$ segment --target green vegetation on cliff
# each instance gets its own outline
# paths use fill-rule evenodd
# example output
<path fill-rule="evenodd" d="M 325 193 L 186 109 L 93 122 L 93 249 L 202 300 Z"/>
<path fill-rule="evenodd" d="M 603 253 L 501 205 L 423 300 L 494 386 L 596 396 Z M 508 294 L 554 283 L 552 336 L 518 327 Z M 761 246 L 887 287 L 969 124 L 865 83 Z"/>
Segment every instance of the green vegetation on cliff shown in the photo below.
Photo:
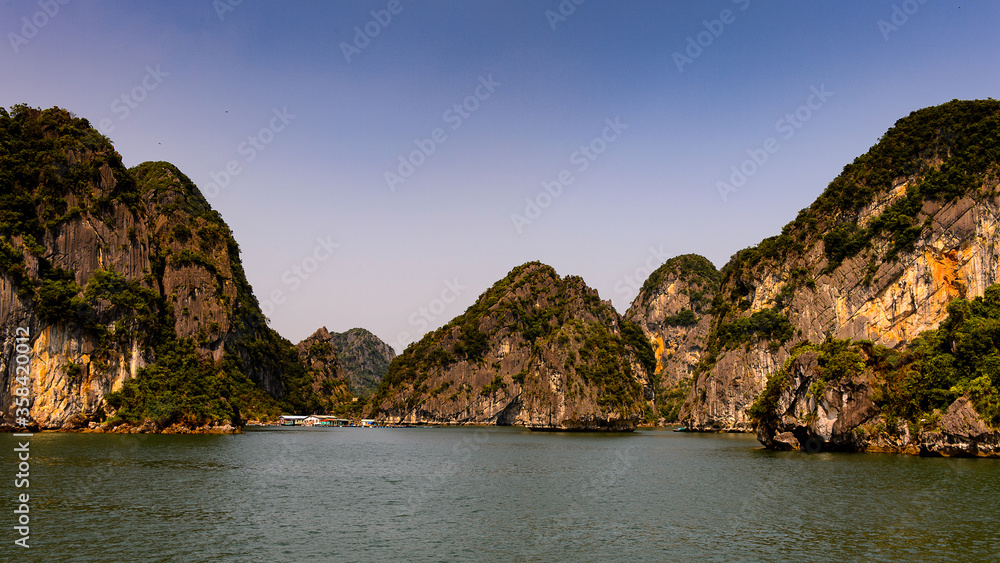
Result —
<path fill-rule="evenodd" d="M 457 397 L 466 387 L 466 383 L 452 382 L 430 389 L 430 378 L 439 377 L 463 361 L 472 372 L 490 371 L 493 380 L 467 392 L 491 398 L 513 385 L 544 387 L 531 379 L 543 357 L 557 357 L 559 365 L 546 369 L 557 369 L 566 379 L 567 395 L 576 398 L 593 393 L 598 406 L 621 413 L 631 412 L 642 399 L 643 392 L 632 367 L 632 358 L 651 374 L 655 368 L 656 361 L 651 347 L 639 327 L 623 319 L 577 276 L 560 277 L 552 268 L 535 261 L 517 267 L 487 290 L 464 313 L 410 346 L 393 361 L 369 404 L 376 409 L 387 400 L 410 409 L 454 386 L 456 390 L 448 396 Z M 497 353 L 502 340 L 510 348 L 523 350 L 524 364 L 502 374 L 499 361 L 487 366 L 507 353 Z"/>
<path fill-rule="evenodd" d="M 995 427 L 1000 427 L 1000 284 L 986 288 L 985 295 L 971 300 L 957 299 L 949 304 L 947 318 L 938 329 L 926 332 L 912 342 L 901 352 L 881 351 L 874 400 L 887 414 L 906 420 L 916 420 L 936 409 L 943 409 L 960 396 L 968 396 L 985 421 Z"/>
<path fill-rule="evenodd" d="M 656 365 L 656 360 L 654 352 L 649 342 L 646 338 L 641 328 L 634 323 L 623 318 L 620 324 L 622 337 L 621 344 L 634 351 L 646 371 L 651 374 L 655 371 Z"/>
<path fill-rule="evenodd" d="M 628 363 L 628 348 L 635 346 L 640 346 L 632 349 L 649 351 L 648 355 L 640 352 L 640 360 L 648 371 L 650 367 L 655 368 L 655 360 L 646 339 L 636 342 L 634 330 L 630 329 L 631 337 L 619 338 L 604 326 L 596 323 L 584 323 L 577 320 L 573 323 L 584 337 L 583 342 L 577 353 L 578 360 L 572 367 L 575 374 L 579 375 L 586 384 L 598 390 L 598 404 L 607 407 L 626 412 L 629 406 L 642 399 L 642 387 L 636 380 Z"/>
<path fill-rule="evenodd" d="M 733 350 L 757 340 L 767 343 L 773 351 L 790 340 L 796 332 L 787 315 L 774 308 L 768 308 L 755 312 L 749 316 L 736 316 L 725 322 L 724 312 L 729 310 L 727 306 L 719 307 L 719 299 L 717 295 L 714 311 L 723 311 L 723 313 L 715 318 L 712 329 L 707 339 L 706 351 L 696 369 L 696 374 L 705 373 L 711 370 L 721 355 L 727 350 Z"/>
<path fill-rule="evenodd" d="M 724 349 L 737 347 L 748 342 L 755 338 L 783 343 L 793 337 L 793 329 L 786 315 L 780 313 L 774 309 L 764 309 L 754 313 L 748 317 L 741 317 L 729 323 L 724 323 L 717 326 L 714 333 L 716 343 Z"/>
<path fill-rule="evenodd" d="M 117 411 L 114 419 L 135 424 L 149 419 L 163 428 L 175 423 L 202 424 L 208 421 L 229 421 L 234 425 L 239 425 L 251 418 L 277 418 L 281 413 L 281 406 L 243 374 L 237 362 L 230 355 L 220 364 L 199 358 L 195 345 L 190 339 L 168 339 L 157 348 L 157 363 L 141 370 L 137 377 L 127 381 L 122 389 L 105 397 L 107 403 Z"/>
<path fill-rule="evenodd" d="M 64 110 L 56 109 L 42 111 L 23 105 L 14 105 L 10 112 L 0 107 L 0 275 L 5 275 L 15 284 L 19 296 L 32 299 L 45 319 L 56 320 L 82 304 L 72 299 L 80 289 L 74 282 L 72 273 L 53 266 L 44 256 L 46 248 L 40 244 L 47 230 L 74 219 L 85 211 L 96 213 L 107 210 L 113 201 L 119 201 L 134 210 L 138 207 L 139 195 L 135 184 L 124 172 L 124 167 L 108 140 L 91 127 L 87 120 L 74 117 Z M 96 188 L 101 179 L 100 169 L 104 166 L 123 177 L 108 194 Z M 24 252 L 39 262 L 37 276 L 29 276 Z M 105 213 L 103 218 L 111 223 L 114 218 Z M 75 205 L 68 205 L 71 196 Z"/>
<path fill-rule="evenodd" d="M 77 216 L 84 210 L 94 212 L 107 211 L 113 202 L 121 202 L 134 211 L 139 205 L 139 195 L 135 183 L 126 175 L 107 193 L 96 187 L 100 185 L 101 167 L 106 166 L 116 175 L 124 171 L 119 155 L 115 152 L 109 140 L 92 128 L 86 119 L 76 118 L 66 111 L 56 108 L 42 111 L 22 104 L 13 106 L 9 112 L 0 106 L 0 237 L 21 236 L 36 243 L 28 245 L 38 249 L 36 241 L 42 241 L 45 230 Z M 74 200 L 72 207 L 67 196 L 72 196 Z"/>
<path fill-rule="evenodd" d="M 668 316 L 663 319 L 664 324 L 672 326 L 692 326 L 698 323 L 698 318 L 692 309 L 686 308 L 682 309 L 675 315 Z"/>
<path fill-rule="evenodd" d="M 490 314 L 510 332 L 518 332 L 531 344 L 552 334 L 553 330 L 568 320 L 567 304 L 570 298 L 567 292 L 569 282 L 579 280 L 568 277 L 561 282 L 554 270 L 537 262 L 530 262 L 515 268 L 504 278 L 489 288 L 464 313 L 437 330 L 427 334 L 419 341 L 412 344 L 392 362 L 375 395 L 375 402 L 383 398 L 388 389 L 395 387 L 415 374 L 417 387 L 425 379 L 432 368 L 445 368 L 462 360 L 479 362 L 489 347 L 488 335 L 479 328 Z M 540 308 L 534 306 L 535 294 L 533 286 L 559 284 L 552 303 Z"/>
<path fill-rule="evenodd" d="M 657 288 L 666 280 L 670 279 L 685 282 L 687 287 L 685 291 L 689 298 L 692 317 L 685 316 L 667 324 L 681 325 L 694 324 L 693 313 L 701 313 L 703 309 L 707 309 L 711 302 L 707 297 L 706 293 L 714 293 L 721 280 L 721 274 L 707 258 L 696 254 L 687 254 L 671 258 L 651 273 L 640 288 L 641 305 L 646 305 L 651 297 L 657 293 Z"/>
<path fill-rule="evenodd" d="M 711 370 L 723 349 L 732 349 L 756 337 L 769 342 L 773 350 L 796 335 L 793 319 L 788 318 L 790 301 L 802 291 L 815 291 L 817 277 L 834 272 L 843 261 L 861 256 L 863 263 L 860 282 L 865 285 L 872 283 L 879 265 L 912 250 L 920 237 L 932 227 L 926 210 L 961 197 L 985 198 L 1000 175 L 1000 101 L 992 100 L 954 101 L 917 111 L 897 121 L 870 150 L 847 165 L 810 206 L 802 211 L 776 235 L 736 253 L 722 269 L 721 289 L 712 306 L 713 326 L 706 346 L 708 353 L 697 370 L 702 374 Z M 750 302 L 764 279 L 784 279 L 784 283 L 770 302 Z M 806 253 L 820 244 L 826 260 L 825 266 Z M 877 205 L 881 210 L 865 223 L 859 223 L 862 213 Z M 767 308 L 750 314 L 750 306 Z"/>
<path fill-rule="evenodd" d="M 815 352 L 817 364 L 814 383 L 810 386 L 810 394 L 817 399 L 821 396 L 827 383 L 847 379 L 863 372 L 867 366 L 866 359 L 874 357 L 875 350 L 884 351 L 885 347 L 876 347 L 869 341 L 852 342 L 849 340 L 828 338 L 819 344 L 812 344 L 806 341 L 796 344 L 780 370 L 769 376 L 764 390 L 757 398 L 747 413 L 754 422 L 763 422 L 773 419 L 777 416 L 778 402 L 782 391 L 787 388 L 791 381 L 790 367 L 802 355 L 808 352 Z"/>
<path fill-rule="evenodd" d="M 369 331 L 362 328 L 354 328 L 342 333 L 331 333 L 330 344 L 336 349 L 336 353 L 347 378 L 351 383 L 352 391 L 362 397 L 370 396 L 378 386 L 385 374 L 395 354 L 391 347 Z"/>
<path fill-rule="evenodd" d="M 689 395 L 692 387 L 693 381 L 689 376 L 681 379 L 675 384 L 665 389 L 660 389 L 656 401 L 659 412 L 659 417 L 663 418 L 667 423 L 679 422 L 680 418 L 680 413 L 685 401 Z"/>
<path fill-rule="evenodd" d="M 146 420 L 193 423 L 269 417 L 280 411 L 311 412 L 326 406 L 313 389 L 313 380 L 291 344 L 268 327 L 239 261 L 239 249 L 228 227 L 187 176 L 168 163 L 150 161 L 128 171 L 110 142 L 83 120 L 59 108 L 41 110 L 18 104 L 8 111 L 0 107 L 0 271 L 42 325 L 67 330 L 94 343 L 89 371 L 104 378 L 113 357 L 126 362 L 137 352 L 146 366 L 107 400 L 120 420 L 136 423 Z M 215 318 L 229 320 L 228 327 L 207 319 L 187 318 L 187 309 L 174 311 L 177 300 L 192 298 L 164 292 L 166 274 L 172 266 L 173 286 L 201 290 L 198 271 L 205 271 L 215 280 L 203 305 L 216 311 Z M 42 246 L 73 232 L 86 233 L 94 247 L 53 249 Z M 83 274 L 65 269 L 66 259 L 89 263 L 86 253 L 101 253 L 101 268 Z M 75 377 L 84 368 L 71 362 L 66 371 Z M 132 269 L 124 273 L 115 270 L 117 261 Z M 222 361 L 209 360 L 222 347 Z M 185 335 L 177 334 L 183 318 Z M 142 262 L 148 250 L 148 265 Z"/>
<path fill-rule="evenodd" d="M 759 245 L 739 251 L 722 271 L 730 277 L 766 261 L 790 262 L 815 241 L 822 240 L 827 261 L 826 272 L 832 272 L 844 260 L 865 251 L 874 251 L 874 242 L 881 240 L 888 243 L 884 254 L 870 256 L 873 261 L 896 259 L 899 253 L 910 250 L 927 226 L 918 217 L 926 201 L 944 203 L 963 196 L 979 197 L 982 178 L 1000 173 L 995 166 L 1000 157 L 1000 100 L 968 100 L 957 100 L 916 111 L 896 122 L 870 150 L 847 165 L 814 202 L 783 228 L 781 234 L 764 240 Z M 885 195 L 902 179 L 912 182 L 904 193 L 866 226 L 858 226 L 857 220 L 859 213 Z"/>
<path fill-rule="evenodd" d="M 805 343 L 797 345 L 781 370 L 769 377 L 766 389 L 757 399 L 748 414 L 755 420 L 761 421 L 777 415 L 777 402 L 781 392 L 789 383 L 789 366 L 802 352 L 817 351 L 819 367 L 809 391 L 818 398 L 829 382 L 844 380 L 868 371 L 874 391 L 872 399 L 887 420 L 906 420 L 919 426 L 921 421 L 932 421 L 955 400 L 963 396 L 969 397 L 981 417 L 994 428 L 1000 427 L 1000 284 L 986 288 L 985 295 L 971 300 L 957 299 L 949 303 L 947 316 L 938 329 L 925 332 L 902 348 L 897 350 L 875 345 L 871 342 L 828 339 L 818 346 Z"/>

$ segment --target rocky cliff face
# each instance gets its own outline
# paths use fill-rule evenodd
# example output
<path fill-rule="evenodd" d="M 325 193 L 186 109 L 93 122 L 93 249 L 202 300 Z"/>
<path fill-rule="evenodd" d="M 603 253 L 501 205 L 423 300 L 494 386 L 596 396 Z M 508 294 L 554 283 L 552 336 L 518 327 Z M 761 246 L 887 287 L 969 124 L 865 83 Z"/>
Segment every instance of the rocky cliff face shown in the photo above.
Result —
<path fill-rule="evenodd" d="M 136 178 L 142 197 L 145 222 L 150 230 L 151 280 L 158 292 L 166 298 L 167 306 L 173 313 L 176 337 L 195 339 L 202 354 L 219 363 L 228 351 L 238 358 L 242 371 L 271 395 L 281 398 L 286 392 L 282 379 L 283 366 L 273 358 L 253 350 L 265 342 L 268 347 L 286 347 L 290 345 L 268 328 L 247 281 L 239 257 L 239 248 L 228 227 L 218 213 L 214 211 L 195 185 L 172 164 L 158 162 L 142 164 L 128 171 Z"/>
<path fill-rule="evenodd" d="M 828 338 L 871 341 L 890 348 L 902 346 L 945 319 L 949 302 L 956 298 L 981 296 L 997 280 L 999 263 L 997 231 L 1000 221 L 1000 102 L 955 102 L 916 112 L 898 122 L 870 151 L 848 166 L 813 205 L 806 209 L 778 235 L 739 253 L 724 268 L 704 360 L 681 416 L 690 427 L 705 430 L 752 430 L 755 424 L 747 412 L 767 384 L 769 374 L 779 371 L 790 357 L 793 345 L 802 341 L 818 343 Z M 814 416 L 837 418 L 842 401 L 861 401 L 871 392 L 856 380 L 828 410 Z"/>
<path fill-rule="evenodd" d="M 644 413 L 644 386 L 650 384 L 655 361 L 640 329 L 619 316 L 615 310 L 577 277 L 560 278 L 551 267 L 531 262 L 517 268 L 481 296 L 476 303 L 462 315 L 410 347 L 394 361 L 371 402 L 377 417 L 388 422 L 517 425 L 541 429 L 590 430 L 633 430 Z"/>
<path fill-rule="evenodd" d="M 148 270 L 150 256 L 149 237 L 137 196 L 136 185 L 105 140 L 82 123 L 65 135 L 56 130 L 69 116 L 48 116 L 24 110 L 17 119 L 2 113 L 4 145 L 0 166 L 3 174 L 2 258 L 0 262 L 0 322 L 5 336 L 0 367 L 2 374 L 0 393 L 5 421 L 12 421 L 11 399 L 15 380 L 14 334 L 19 330 L 30 333 L 31 357 L 30 376 L 32 403 L 30 417 L 41 427 L 58 427 L 76 415 L 97 412 L 105 394 L 119 387 L 152 360 L 146 339 L 114 324 L 121 316 L 112 303 L 102 300 L 92 303 L 85 316 L 112 324 L 116 338 L 110 346 L 102 342 L 102 334 L 87 328 L 88 320 L 77 314 L 80 304 L 71 300 L 96 271 L 112 269 L 132 279 L 141 279 Z M 129 203 L 109 203 L 125 194 Z"/>
<path fill-rule="evenodd" d="M 362 328 L 354 328 L 342 333 L 330 333 L 329 341 L 336 352 L 342 366 L 344 374 L 349 382 L 353 392 L 361 396 L 370 396 L 378 386 L 388 369 L 391 362 L 396 356 L 395 351 L 387 344 L 370 332 Z"/>
<path fill-rule="evenodd" d="M 277 411 L 274 398 L 302 400 L 301 388 L 289 389 L 283 378 L 296 361 L 293 347 L 268 328 L 245 277 L 230 230 L 188 179 L 169 163 L 147 163 L 127 171 L 110 142 L 86 123 L 57 108 L 41 111 L 18 105 L 11 113 L 0 109 L 0 310 L 0 327 L 6 336 L 0 355 L 0 394 L 2 422 L 12 422 L 11 397 L 16 385 L 14 335 L 17 330 L 30 332 L 30 417 L 42 428 L 76 427 L 117 415 L 115 423 L 153 418 L 161 429 L 184 419 L 192 424 L 226 420 L 238 425 L 241 415 Z M 135 378 L 146 372 L 149 385 L 135 385 Z"/>
<path fill-rule="evenodd" d="M 787 382 L 779 387 L 773 385 L 772 411 L 763 413 L 757 427 L 758 440 L 767 448 L 781 450 L 870 452 L 953 457 L 1000 457 L 1000 432 L 985 421 L 969 398 L 963 395 L 946 406 L 915 420 L 900 419 L 889 413 L 879 403 L 880 374 L 876 373 L 877 366 L 864 366 L 820 387 L 816 381 L 824 381 L 821 354 L 814 350 L 795 356 L 786 370 Z M 863 357 L 871 363 L 868 354 Z"/>
<path fill-rule="evenodd" d="M 655 402 L 660 419 L 666 422 L 678 421 L 679 410 L 690 390 L 695 369 L 701 359 L 712 321 L 710 310 L 720 279 L 720 273 L 706 258 L 696 255 L 683 255 L 669 260 L 651 274 L 626 313 L 625 318 L 639 326 L 654 348 L 656 365 L 653 377 L 655 384 Z"/>
<path fill-rule="evenodd" d="M 325 327 L 322 327 L 295 347 L 309 375 L 311 392 L 318 404 L 309 410 L 318 413 L 325 413 L 332 412 L 336 406 L 352 400 L 354 396 L 351 390 L 351 386 L 342 363 L 335 348 L 331 345 L 332 335 Z"/>

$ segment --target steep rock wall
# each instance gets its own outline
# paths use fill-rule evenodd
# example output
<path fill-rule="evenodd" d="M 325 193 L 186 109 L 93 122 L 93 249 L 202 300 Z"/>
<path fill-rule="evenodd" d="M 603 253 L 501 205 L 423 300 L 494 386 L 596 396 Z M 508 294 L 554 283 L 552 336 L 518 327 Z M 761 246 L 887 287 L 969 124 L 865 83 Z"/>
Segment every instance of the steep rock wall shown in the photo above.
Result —
<path fill-rule="evenodd" d="M 701 360 L 713 318 L 710 311 L 720 280 L 720 274 L 706 258 L 695 255 L 683 255 L 669 260 L 650 275 L 624 317 L 640 327 L 653 347 L 656 363 L 653 377 L 655 388 L 655 405 L 659 419 L 665 422 L 673 422 L 677 420 L 680 407 L 689 390 L 696 367 Z"/>
<path fill-rule="evenodd" d="M 57 108 L 41 111 L 18 105 L 11 115 L 1 109 L 0 195 L 0 328 L 5 336 L 0 355 L 0 424 L 12 422 L 11 399 L 15 383 L 13 335 L 20 329 L 31 333 L 31 418 L 42 428 L 77 427 L 114 413 L 104 399 L 158 360 L 153 350 L 168 340 L 191 338 L 201 359 L 218 364 L 231 352 L 244 374 L 273 397 L 285 396 L 283 377 L 291 345 L 268 328 L 246 280 L 230 230 L 189 179 L 168 163 L 146 163 L 128 171 L 109 141 L 90 127 L 88 122 Z"/>
<path fill-rule="evenodd" d="M 997 233 L 1000 212 L 1000 163 L 994 146 L 999 135 L 1000 102 L 955 102 L 917 112 L 899 121 L 871 151 L 848 166 L 813 205 L 806 209 L 778 235 L 736 255 L 724 269 L 704 368 L 700 371 L 680 416 L 692 429 L 753 431 L 747 409 L 764 388 L 768 375 L 783 366 L 793 344 L 802 341 L 819 342 L 828 337 L 870 340 L 889 347 L 899 346 L 940 323 L 952 298 L 981 296 L 986 287 L 996 282 L 1000 272 Z M 758 333 L 752 317 L 764 313 L 788 320 L 780 337 Z M 731 337 L 742 329 L 742 338 Z"/>
<path fill-rule="evenodd" d="M 624 320 L 578 277 L 561 278 L 549 267 L 534 262 L 517 268 L 480 297 L 466 313 L 407 349 L 393 364 L 372 400 L 379 418 L 388 422 L 517 425 L 541 429 L 584 430 L 633 430 L 644 413 L 644 385 L 650 382 L 654 359 L 640 329 Z"/>

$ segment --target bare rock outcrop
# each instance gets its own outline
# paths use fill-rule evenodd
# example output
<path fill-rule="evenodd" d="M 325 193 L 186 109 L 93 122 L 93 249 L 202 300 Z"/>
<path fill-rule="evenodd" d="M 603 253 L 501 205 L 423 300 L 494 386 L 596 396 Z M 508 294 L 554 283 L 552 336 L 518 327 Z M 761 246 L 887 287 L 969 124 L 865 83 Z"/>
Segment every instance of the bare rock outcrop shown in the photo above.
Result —
<path fill-rule="evenodd" d="M 29 377 L 30 397 L 29 418 L 42 429 L 74 429 L 114 417 L 119 409 L 105 400 L 123 389 L 145 369 L 155 368 L 165 354 L 183 365 L 198 363 L 201 375 L 187 373 L 183 385 L 199 385 L 226 377 L 232 384 L 207 400 L 211 407 L 182 406 L 184 393 L 150 405 L 151 397 L 119 397 L 130 417 L 159 416 L 155 422 L 161 431 L 180 421 L 192 428 L 227 420 L 240 425 L 240 408 L 271 413 L 280 398 L 300 403 L 308 398 L 289 395 L 283 377 L 296 363 L 294 348 L 268 327 L 241 267 L 238 247 L 228 227 L 190 180 L 169 163 L 151 162 L 126 170 L 112 144 L 85 121 L 57 108 L 44 111 L 17 105 L 10 114 L 0 108 L 0 132 L 5 146 L 0 161 L 0 277 L 0 328 L 5 336 L 0 354 L 0 425 L 16 421 L 11 399 L 17 387 L 15 333 L 28 334 Z M 170 368 L 161 367 L 158 376 L 171 379 Z M 182 363 L 178 357 L 190 353 L 194 356 Z"/>
<path fill-rule="evenodd" d="M 463 315 L 412 345 L 394 360 L 372 400 L 374 416 L 391 423 L 516 425 L 545 430 L 633 430 L 645 414 L 643 383 L 649 380 L 656 362 L 641 329 L 625 320 L 578 277 L 561 277 L 550 267 L 534 262 L 518 267 L 482 295 Z"/>
<path fill-rule="evenodd" d="M 946 316 L 951 300 L 979 296 L 1000 277 L 1000 247 L 997 235 L 1000 224 L 1000 168 L 995 147 L 1000 136 L 1000 101 L 956 101 L 916 112 L 896 123 L 871 150 L 846 167 L 821 196 L 778 234 L 736 254 L 723 269 L 709 337 L 680 419 L 693 430 L 752 431 L 754 424 L 747 412 L 767 385 L 768 377 L 783 367 L 798 342 L 820 343 L 829 338 L 865 340 L 891 348 L 905 346 L 924 331 L 936 328 Z M 846 406 L 832 401 L 829 408 L 842 409 Z"/>
<path fill-rule="evenodd" d="M 870 370 L 860 370 L 847 378 L 829 383 L 819 392 L 815 382 L 820 379 L 817 352 L 807 352 L 795 356 L 788 366 L 785 383 L 779 391 L 777 384 L 763 393 L 772 393 L 773 411 L 763 416 L 756 429 L 758 439 L 765 447 L 778 450 L 871 452 L 953 457 L 1000 457 L 1000 431 L 990 428 L 967 397 L 960 397 L 949 405 L 946 411 L 918 421 L 899 420 L 885 415 L 872 399 L 874 375 Z"/>
<path fill-rule="evenodd" d="M 350 383 L 352 392 L 360 396 L 369 396 L 378 386 L 396 355 L 392 347 L 364 328 L 354 328 L 342 333 L 330 333 L 330 342 L 336 351 L 345 375 Z"/>
<path fill-rule="evenodd" d="M 306 369 L 310 383 L 310 388 L 319 405 L 315 408 L 311 409 L 320 412 L 330 412 L 339 404 L 350 401 L 353 397 L 350 385 L 336 351 L 331 344 L 331 333 L 323 326 L 296 346 L 297 352 Z"/>
<path fill-rule="evenodd" d="M 640 327 L 654 348 L 656 363 L 653 379 L 655 405 L 660 419 L 666 422 L 676 421 L 682 404 L 690 389 L 696 367 L 702 358 L 712 321 L 710 310 L 720 282 L 720 274 L 707 258 L 696 255 L 684 255 L 670 259 L 653 272 L 643 285 L 624 317 Z"/>

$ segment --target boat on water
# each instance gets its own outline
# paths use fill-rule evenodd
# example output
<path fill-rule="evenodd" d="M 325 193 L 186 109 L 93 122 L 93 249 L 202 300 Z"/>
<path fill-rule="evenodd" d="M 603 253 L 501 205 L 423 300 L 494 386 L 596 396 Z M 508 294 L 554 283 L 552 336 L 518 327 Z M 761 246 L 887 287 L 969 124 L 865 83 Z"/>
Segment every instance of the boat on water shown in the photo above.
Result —
<path fill-rule="evenodd" d="M 687 428 L 683 426 L 681 426 L 674 429 L 673 428 L 673 432 L 686 432 L 687 430 Z"/>

